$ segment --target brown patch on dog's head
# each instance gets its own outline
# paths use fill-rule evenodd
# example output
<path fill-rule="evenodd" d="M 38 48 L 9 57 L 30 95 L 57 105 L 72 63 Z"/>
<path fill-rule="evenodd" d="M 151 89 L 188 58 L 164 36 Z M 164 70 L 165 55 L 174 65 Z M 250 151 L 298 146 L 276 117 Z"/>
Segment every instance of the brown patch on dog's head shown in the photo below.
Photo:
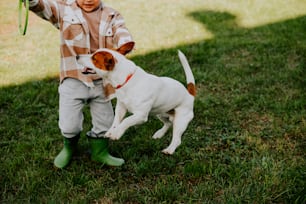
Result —
<path fill-rule="evenodd" d="M 111 53 L 104 51 L 103 51 L 95 53 L 92 57 L 92 61 L 95 66 L 96 67 L 100 69 L 105 71 L 109 71 L 113 70 L 117 61 Z"/>
<path fill-rule="evenodd" d="M 118 52 L 122 54 L 123 55 L 125 55 L 129 53 L 134 48 L 135 42 L 128 42 L 124 44 L 116 50 Z"/>
<path fill-rule="evenodd" d="M 190 82 L 187 86 L 187 89 L 189 93 L 193 96 L 196 96 L 196 89 L 195 84 L 191 83 Z"/>

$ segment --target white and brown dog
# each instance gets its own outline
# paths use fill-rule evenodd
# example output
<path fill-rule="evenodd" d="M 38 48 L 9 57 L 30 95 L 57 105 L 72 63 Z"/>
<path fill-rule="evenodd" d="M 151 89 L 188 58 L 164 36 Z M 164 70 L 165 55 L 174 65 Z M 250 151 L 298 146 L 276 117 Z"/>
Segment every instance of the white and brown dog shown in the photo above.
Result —
<path fill-rule="evenodd" d="M 115 112 L 115 117 L 111 128 L 106 132 L 105 136 L 113 140 L 118 140 L 129 127 L 146 122 L 148 119 L 149 114 L 155 114 L 164 123 L 163 127 L 153 134 L 154 139 L 163 137 L 169 128 L 173 125 L 173 137 L 170 145 L 161 152 L 168 154 L 173 154 L 175 150 L 181 143 L 181 137 L 188 125 L 194 116 L 193 110 L 195 93 L 195 80 L 185 55 L 179 51 L 178 55 L 184 69 L 187 81 L 187 90 L 180 82 L 168 77 L 159 77 L 146 72 L 124 56 L 131 45 L 127 44 L 114 51 L 106 48 L 97 50 L 93 55 L 81 55 L 77 57 L 78 62 L 87 68 L 93 70 L 105 80 L 106 80 L 116 89 L 115 94 L 117 101 Z M 127 111 L 131 113 L 128 117 L 124 118 Z"/>

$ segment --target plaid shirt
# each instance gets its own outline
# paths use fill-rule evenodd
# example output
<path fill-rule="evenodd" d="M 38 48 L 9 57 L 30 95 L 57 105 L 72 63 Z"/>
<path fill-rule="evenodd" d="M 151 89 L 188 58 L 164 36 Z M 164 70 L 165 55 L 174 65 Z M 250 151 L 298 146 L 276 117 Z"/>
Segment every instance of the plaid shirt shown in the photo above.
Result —
<path fill-rule="evenodd" d="M 30 0 L 30 9 L 40 17 L 51 22 L 54 26 L 60 30 L 60 40 L 61 44 L 60 48 L 61 52 L 60 80 L 61 82 L 66 78 L 75 78 L 80 80 L 90 87 L 94 86 L 93 81 L 100 78 L 98 75 L 92 74 L 86 75 L 82 73 L 83 66 L 77 63 L 76 58 L 77 55 L 90 53 L 90 39 L 89 28 L 87 23 L 83 16 L 82 11 L 77 5 L 75 0 Z M 102 15 L 101 16 L 99 28 L 99 48 L 116 48 L 128 42 L 133 41 L 131 36 L 125 25 L 123 17 L 118 12 L 111 8 L 106 6 L 101 2 Z"/>

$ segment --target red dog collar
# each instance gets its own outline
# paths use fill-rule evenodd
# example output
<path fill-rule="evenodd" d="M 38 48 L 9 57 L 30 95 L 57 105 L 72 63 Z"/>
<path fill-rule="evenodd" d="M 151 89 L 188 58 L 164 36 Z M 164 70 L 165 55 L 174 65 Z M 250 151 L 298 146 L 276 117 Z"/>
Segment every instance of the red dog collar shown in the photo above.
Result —
<path fill-rule="evenodd" d="M 126 77 L 126 79 L 123 84 L 121 84 L 117 85 L 115 89 L 119 89 L 125 85 L 127 83 L 129 83 L 127 82 L 131 79 L 135 72 L 130 74 Z"/>

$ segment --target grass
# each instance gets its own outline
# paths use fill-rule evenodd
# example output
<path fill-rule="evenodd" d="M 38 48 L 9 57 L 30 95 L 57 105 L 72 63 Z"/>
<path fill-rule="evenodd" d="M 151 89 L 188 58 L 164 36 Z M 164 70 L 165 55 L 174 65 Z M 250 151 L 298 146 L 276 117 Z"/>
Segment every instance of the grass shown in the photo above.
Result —
<path fill-rule="evenodd" d="M 251 1 L 196 1 L 171 0 L 166 2 L 159 0 L 150 3 L 134 0 L 130 1 L 107 1 L 123 13 L 137 43 L 137 49 L 130 58 L 149 72 L 173 77 L 184 83 L 184 76 L 176 54 L 178 48 L 187 55 L 197 81 L 198 95 L 195 102 L 195 117 L 184 135 L 182 144 L 173 156 L 165 156 L 160 151 L 170 143 L 170 133 L 159 141 L 150 138 L 161 124 L 153 118 L 145 124 L 131 128 L 121 140 L 110 143 L 112 154 L 122 157 L 127 161 L 123 167 L 112 168 L 91 162 L 87 154 L 88 144 L 83 132 L 79 145 L 80 152 L 67 169 L 58 170 L 53 167 L 53 158 L 61 150 L 62 138 L 57 124 L 58 114 L 58 33 L 48 24 L 31 15 L 28 33 L 25 37 L 18 36 L 16 23 L 17 13 L 15 2 L 0 2 L 2 27 L 0 31 L 0 136 L 0 160 L 1 164 L 0 181 L 1 203 L 305 203 L 306 169 L 305 155 L 306 141 L 306 89 L 305 60 L 306 46 L 305 31 L 306 15 L 305 11 L 306 5 L 303 1 L 281 1 L 271 0 L 268 6 L 263 0 Z M 90 115 L 86 108 L 84 130 L 90 130 Z M 152 25 L 148 22 L 159 22 Z"/>

